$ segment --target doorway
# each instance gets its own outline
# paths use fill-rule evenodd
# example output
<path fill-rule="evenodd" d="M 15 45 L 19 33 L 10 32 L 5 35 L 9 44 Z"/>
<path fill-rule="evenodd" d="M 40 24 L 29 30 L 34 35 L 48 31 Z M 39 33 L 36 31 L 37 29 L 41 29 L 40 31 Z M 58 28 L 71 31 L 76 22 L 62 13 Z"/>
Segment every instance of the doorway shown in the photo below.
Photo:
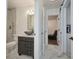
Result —
<path fill-rule="evenodd" d="M 54 45 L 58 45 L 57 40 L 57 27 L 58 29 L 57 21 L 57 17 L 59 16 L 55 15 L 50 15 L 52 16 L 48 16 L 48 44 Z"/>
<path fill-rule="evenodd" d="M 16 10 L 14 9 L 8 9 L 7 14 L 7 41 L 6 39 L 7 43 L 14 41 L 14 35 L 16 32 L 16 13 L 15 15 Z"/>

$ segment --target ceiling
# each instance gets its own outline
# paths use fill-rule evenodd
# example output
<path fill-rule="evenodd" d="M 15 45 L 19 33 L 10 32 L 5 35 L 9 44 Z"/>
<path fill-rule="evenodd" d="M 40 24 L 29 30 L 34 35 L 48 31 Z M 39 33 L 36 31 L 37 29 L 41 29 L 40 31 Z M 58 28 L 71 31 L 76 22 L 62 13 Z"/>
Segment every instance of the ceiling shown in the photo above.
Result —
<path fill-rule="evenodd" d="M 45 5 L 48 9 L 55 8 L 59 8 L 63 1 L 64 0 L 45 0 L 44 6 Z"/>
<path fill-rule="evenodd" d="M 34 6 L 34 0 L 9 0 L 7 1 L 8 7 L 8 8 L 12 8 L 21 7 Z"/>
<path fill-rule="evenodd" d="M 21 7 L 34 6 L 34 2 L 36 1 L 32 0 L 8 0 L 8 8 L 12 8 Z M 47 6 L 45 7 L 49 9 L 52 8 L 56 8 L 60 7 L 60 6 L 62 2 L 62 0 L 51 0 L 53 1 L 49 0 L 44 0 L 44 6 Z"/>

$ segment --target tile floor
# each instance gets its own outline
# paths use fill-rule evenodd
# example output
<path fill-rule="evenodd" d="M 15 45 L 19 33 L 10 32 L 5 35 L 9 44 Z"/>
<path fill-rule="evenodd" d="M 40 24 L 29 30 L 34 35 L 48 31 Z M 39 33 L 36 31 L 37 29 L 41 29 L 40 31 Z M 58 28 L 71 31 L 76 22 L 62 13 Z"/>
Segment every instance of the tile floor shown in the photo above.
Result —
<path fill-rule="evenodd" d="M 15 49 L 5 58 L 8 59 L 34 59 L 32 57 L 24 55 L 19 56 L 17 52 L 17 49 Z"/>
<path fill-rule="evenodd" d="M 44 53 L 46 54 L 44 59 L 71 59 L 65 55 L 61 55 L 61 56 L 58 55 L 59 51 L 59 49 L 57 45 L 48 45 L 48 48 L 46 52 Z"/>
<path fill-rule="evenodd" d="M 44 58 L 45 59 L 71 59 L 69 58 L 68 57 L 64 55 L 60 57 L 58 57 L 58 46 L 56 45 L 48 45 L 48 48 L 46 52 L 44 53 L 46 54 Z M 17 52 L 17 49 L 16 49 L 12 51 L 9 56 L 5 57 L 8 59 L 34 59 L 32 57 L 24 55 L 19 56 Z"/>

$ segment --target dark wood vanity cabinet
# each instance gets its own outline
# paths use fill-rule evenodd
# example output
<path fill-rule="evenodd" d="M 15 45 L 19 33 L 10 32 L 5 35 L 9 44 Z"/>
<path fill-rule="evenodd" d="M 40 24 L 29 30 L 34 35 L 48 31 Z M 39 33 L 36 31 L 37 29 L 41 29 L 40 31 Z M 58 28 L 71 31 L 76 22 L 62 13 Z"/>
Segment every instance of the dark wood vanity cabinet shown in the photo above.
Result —
<path fill-rule="evenodd" d="M 24 55 L 33 56 L 34 58 L 34 38 L 32 37 L 23 37 L 19 36 L 18 39 L 18 53 L 19 55 L 23 54 Z"/>

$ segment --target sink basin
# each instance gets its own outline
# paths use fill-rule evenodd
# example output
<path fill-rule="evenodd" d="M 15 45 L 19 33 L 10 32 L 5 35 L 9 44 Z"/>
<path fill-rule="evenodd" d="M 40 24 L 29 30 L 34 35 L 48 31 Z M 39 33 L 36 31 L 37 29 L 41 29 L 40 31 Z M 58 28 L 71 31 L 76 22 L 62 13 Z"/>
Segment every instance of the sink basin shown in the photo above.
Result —
<path fill-rule="evenodd" d="M 32 29 L 31 31 L 25 31 L 24 33 L 28 35 L 32 35 L 33 33 Z"/>

